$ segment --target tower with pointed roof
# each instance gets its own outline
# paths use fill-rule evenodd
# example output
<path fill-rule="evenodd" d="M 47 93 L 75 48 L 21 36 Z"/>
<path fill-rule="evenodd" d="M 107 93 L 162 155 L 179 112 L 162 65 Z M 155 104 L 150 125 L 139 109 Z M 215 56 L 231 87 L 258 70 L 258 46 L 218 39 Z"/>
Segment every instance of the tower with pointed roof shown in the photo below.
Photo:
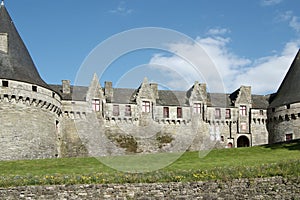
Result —
<path fill-rule="evenodd" d="M 60 117 L 61 97 L 44 82 L 40 76 L 29 53 L 20 36 L 2 0 L 0 7 L 0 122 L 1 126 L 0 131 L 0 144 L 2 151 L 0 156 L 0 160 L 23 159 L 54 157 L 59 155 L 58 141 Z"/>
<path fill-rule="evenodd" d="M 268 110 L 268 123 L 269 139 L 269 143 L 280 142 L 300 138 L 300 49 L 294 59 L 288 71 L 277 92 L 273 96 L 270 100 L 270 104 Z"/>

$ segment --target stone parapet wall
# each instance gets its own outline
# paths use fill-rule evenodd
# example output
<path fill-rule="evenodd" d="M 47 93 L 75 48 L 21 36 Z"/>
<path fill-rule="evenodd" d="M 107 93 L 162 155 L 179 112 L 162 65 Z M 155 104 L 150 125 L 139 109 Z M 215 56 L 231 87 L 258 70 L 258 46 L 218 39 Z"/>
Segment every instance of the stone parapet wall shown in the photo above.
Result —
<path fill-rule="evenodd" d="M 17 187 L 9 188 L 0 188 L 0 199 L 73 199 L 154 199 L 237 199 L 299 199 L 300 189 L 300 177 L 291 178 L 273 177 L 271 178 L 243 179 L 228 181 L 216 181 L 185 183 L 157 183 L 117 184 L 87 185 L 77 185 L 39 186 Z"/>

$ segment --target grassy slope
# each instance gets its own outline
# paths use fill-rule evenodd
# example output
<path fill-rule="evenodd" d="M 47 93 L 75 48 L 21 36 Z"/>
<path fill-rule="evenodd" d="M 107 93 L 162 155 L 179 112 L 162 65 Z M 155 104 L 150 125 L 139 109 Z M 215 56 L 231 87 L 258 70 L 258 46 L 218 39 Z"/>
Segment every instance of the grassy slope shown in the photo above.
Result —
<path fill-rule="evenodd" d="M 193 181 L 213 179 L 222 179 L 246 177 L 257 177 L 283 175 L 300 176 L 300 141 L 296 141 L 286 144 L 269 145 L 247 148 L 212 150 L 203 158 L 199 157 L 199 152 L 187 152 L 173 163 L 165 168 L 154 172 L 139 174 L 130 174 L 116 171 L 106 166 L 94 158 L 73 158 L 51 159 L 24 161 L 4 161 L 0 162 L 0 186 L 22 185 L 43 184 L 66 184 L 89 183 L 110 183 L 115 182 L 119 183 L 130 182 L 180 181 Z M 108 164 L 111 159 L 113 164 L 119 163 L 125 170 L 124 166 L 128 165 L 128 170 L 132 165 L 132 161 L 136 162 L 136 166 L 143 167 L 144 163 L 145 170 L 158 163 L 158 161 L 179 156 L 175 154 L 158 154 L 156 155 L 150 155 L 142 156 L 138 158 L 129 156 L 123 157 L 113 157 L 103 161 Z"/>

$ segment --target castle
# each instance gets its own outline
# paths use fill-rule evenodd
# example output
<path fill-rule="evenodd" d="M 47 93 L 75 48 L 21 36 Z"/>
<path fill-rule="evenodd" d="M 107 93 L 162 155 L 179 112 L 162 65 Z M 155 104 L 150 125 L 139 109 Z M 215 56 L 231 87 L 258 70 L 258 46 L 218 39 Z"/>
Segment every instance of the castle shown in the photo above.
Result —
<path fill-rule="evenodd" d="M 112 82 L 106 82 L 102 88 L 96 74 L 88 87 L 80 86 L 72 86 L 68 80 L 63 80 L 61 85 L 53 85 L 45 83 L 41 78 L 2 1 L 0 10 L 0 144 L 2 152 L 0 156 L 0 160 L 49 158 L 56 157 L 121 155 L 135 153 L 173 152 L 211 148 L 224 148 L 252 146 L 300 138 L 300 125 L 299 121 L 300 113 L 300 92 L 298 88 L 300 69 L 299 52 L 277 93 L 272 95 L 252 95 L 250 86 L 242 86 L 231 94 L 213 93 L 207 93 L 206 84 L 195 82 L 188 91 L 179 91 L 159 90 L 157 83 L 149 83 L 146 78 L 137 89 L 113 88 Z"/>

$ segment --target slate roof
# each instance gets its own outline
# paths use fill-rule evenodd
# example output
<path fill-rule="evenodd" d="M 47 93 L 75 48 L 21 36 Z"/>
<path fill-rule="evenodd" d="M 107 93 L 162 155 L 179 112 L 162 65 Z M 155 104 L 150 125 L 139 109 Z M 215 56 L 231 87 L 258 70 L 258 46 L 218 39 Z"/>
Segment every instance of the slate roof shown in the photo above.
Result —
<path fill-rule="evenodd" d="M 87 90 L 88 92 L 88 87 L 84 86 L 71 86 L 71 93 L 67 94 L 64 94 L 62 90 L 62 85 L 49 85 L 51 89 L 57 93 L 61 96 L 63 100 L 84 101 L 86 100 Z"/>
<path fill-rule="evenodd" d="M 159 98 L 156 102 L 158 106 L 189 106 L 188 93 L 187 91 L 180 91 L 162 90 L 158 90 Z M 83 86 L 71 86 L 71 94 L 63 94 L 62 89 L 62 85 L 49 85 L 53 91 L 57 93 L 61 96 L 63 100 L 76 101 L 85 101 L 87 92 L 89 87 Z M 126 104 L 135 104 L 134 98 L 135 93 L 136 94 L 137 89 L 121 88 L 113 88 L 113 98 L 111 103 Z M 231 104 L 230 94 L 218 93 L 208 93 L 208 106 L 224 108 L 225 107 L 230 108 L 228 107 L 233 107 L 232 102 Z M 269 102 L 270 95 L 252 95 L 252 108 L 261 109 L 267 109 Z"/>
<path fill-rule="evenodd" d="M 267 109 L 269 105 L 269 101 L 270 95 L 252 95 L 252 108 L 259 109 Z"/>
<path fill-rule="evenodd" d="M 229 94 L 219 93 L 208 93 L 208 106 L 217 107 L 229 107 L 233 106 L 231 105 L 231 101 L 229 97 Z"/>
<path fill-rule="evenodd" d="M 166 105 L 171 106 L 188 106 L 189 104 L 187 96 L 187 93 L 184 91 L 178 91 L 164 90 L 160 90 L 158 91 L 159 99 L 157 99 L 157 105 L 164 106 Z"/>
<path fill-rule="evenodd" d="M 300 50 L 299 50 L 288 71 L 276 94 L 275 95 L 272 99 L 269 107 L 273 108 L 276 107 L 284 105 L 293 103 L 300 102 Z"/>
<path fill-rule="evenodd" d="M 37 70 L 29 53 L 13 23 L 11 18 L 4 5 L 0 5 L 0 33 L 8 33 L 8 53 L 0 51 L 0 78 L 21 81 L 49 88 L 49 87 L 41 78 Z"/>
<path fill-rule="evenodd" d="M 113 96 L 112 103 L 129 104 L 130 104 L 134 103 L 133 99 L 133 95 L 136 93 L 136 89 L 122 88 L 113 88 Z"/>

